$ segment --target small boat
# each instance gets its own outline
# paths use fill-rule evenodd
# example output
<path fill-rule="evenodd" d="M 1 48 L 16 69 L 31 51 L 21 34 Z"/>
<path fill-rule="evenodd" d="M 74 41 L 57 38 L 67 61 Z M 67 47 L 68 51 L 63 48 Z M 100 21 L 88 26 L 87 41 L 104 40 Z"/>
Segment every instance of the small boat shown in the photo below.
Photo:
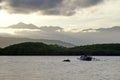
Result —
<path fill-rule="evenodd" d="M 78 59 L 85 61 L 91 61 L 92 59 L 92 57 L 87 55 L 83 55 Z"/>
<path fill-rule="evenodd" d="M 65 59 L 65 60 L 62 61 L 64 62 L 70 62 L 70 60 L 69 59 Z"/>

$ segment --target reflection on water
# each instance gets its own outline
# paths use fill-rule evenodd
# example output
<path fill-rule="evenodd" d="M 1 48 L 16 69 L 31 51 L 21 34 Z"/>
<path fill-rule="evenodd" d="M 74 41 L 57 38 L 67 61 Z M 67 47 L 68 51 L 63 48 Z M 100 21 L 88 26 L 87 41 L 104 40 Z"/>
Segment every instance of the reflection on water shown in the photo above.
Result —
<path fill-rule="evenodd" d="M 0 56 L 0 80 L 120 80 L 120 57 L 95 57 L 101 60 L 99 61 L 93 61 L 89 62 L 85 61 L 80 61 L 76 59 L 79 57 L 75 56 Z M 61 61 L 65 59 L 70 59 L 71 61 L 70 63 L 66 63 Z"/>

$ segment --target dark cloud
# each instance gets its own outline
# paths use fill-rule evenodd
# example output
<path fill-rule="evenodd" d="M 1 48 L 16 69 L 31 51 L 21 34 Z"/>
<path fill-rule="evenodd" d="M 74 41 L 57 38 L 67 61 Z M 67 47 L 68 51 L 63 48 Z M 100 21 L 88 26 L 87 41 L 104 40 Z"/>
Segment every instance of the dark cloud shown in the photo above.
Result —
<path fill-rule="evenodd" d="M 29 13 L 38 12 L 39 11 L 44 12 L 48 10 L 50 10 L 57 7 L 62 1 L 63 0 L 5 0 L 5 1 L 9 7 L 6 8 L 11 12 L 16 13 Z"/>
<path fill-rule="evenodd" d="M 1 7 L 2 0 L 0 0 L 0 9 L 2 9 L 2 5 Z"/>
<path fill-rule="evenodd" d="M 0 4 L 2 1 L 4 0 L 0 0 Z"/>
<path fill-rule="evenodd" d="M 45 15 L 64 15 L 69 16 L 75 14 L 75 10 L 81 8 L 85 8 L 89 7 L 94 6 L 104 1 L 102 0 L 4 0 L 5 3 L 6 1 L 6 6 L 5 4 L 4 9 L 7 9 L 9 12 L 14 13 L 29 13 L 40 12 Z M 1 1 L 3 0 L 0 0 Z"/>
<path fill-rule="evenodd" d="M 75 3 L 76 4 L 81 7 L 85 7 L 83 8 L 93 6 L 98 4 L 102 2 L 104 0 L 79 0 L 75 1 Z"/>
<path fill-rule="evenodd" d="M 72 15 L 76 13 L 76 9 L 82 9 L 94 6 L 101 3 L 102 2 L 104 1 L 102 0 L 65 0 L 63 6 L 62 10 L 62 14 L 68 15 Z"/>

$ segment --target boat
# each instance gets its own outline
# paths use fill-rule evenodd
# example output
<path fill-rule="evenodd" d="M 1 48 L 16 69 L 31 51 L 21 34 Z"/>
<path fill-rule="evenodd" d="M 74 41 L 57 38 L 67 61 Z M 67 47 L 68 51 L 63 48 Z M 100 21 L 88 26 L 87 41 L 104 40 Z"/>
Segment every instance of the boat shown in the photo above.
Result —
<path fill-rule="evenodd" d="M 92 61 L 92 57 L 87 55 L 83 55 L 78 59 L 85 61 Z"/>
<path fill-rule="evenodd" d="M 65 60 L 62 61 L 64 62 L 70 62 L 70 60 L 69 59 L 65 59 Z"/>

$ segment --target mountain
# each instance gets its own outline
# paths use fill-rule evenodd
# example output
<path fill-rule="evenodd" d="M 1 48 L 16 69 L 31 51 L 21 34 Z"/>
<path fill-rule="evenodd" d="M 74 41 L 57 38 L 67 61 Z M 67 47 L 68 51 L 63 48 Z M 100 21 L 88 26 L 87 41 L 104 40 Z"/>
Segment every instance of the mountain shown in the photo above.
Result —
<path fill-rule="evenodd" d="M 65 42 L 57 40 L 53 40 L 41 39 L 36 39 L 22 38 L 18 38 L 4 37 L 0 37 L 0 47 L 4 47 L 15 44 L 25 42 L 42 42 L 48 44 L 55 44 L 66 47 L 71 47 L 76 46 L 70 43 Z"/>
<path fill-rule="evenodd" d="M 115 26 L 111 28 L 101 28 L 97 29 L 97 31 L 106 32 L 119 32 L 120 30 L 120 26 Z"/>
<path fill-rule="evenodd" d="M 92 29 L 92 28 L 81 30 L 84 32 L 96 31 L 97 32 L 119 32 L 120 30 L 120 26 L 113 26 L 115 27 L 108 28 L 104 28 Z"/>
<path fill-rule="evenodd" d="M 54 40 L 58 40 L 63 41 L 74 44 L 79 46 L 80 45 L 98 44 L 109 43 L 120 43 L 120 36 L 119 38 L 120 30 L 120 26 L 116 26 L 103 28 L 93 29 L 95 28 L 86 29 L 82 30 L 82 31 L 76 28 L 77 29 L 72 29 L 68 30 L 70 29 L 67 30 L 67 28 L 63 28 L 59 26 L 37 26 L 33 24 L 28 24 L 20 22 L 20 23 L 9 26 L 4 28 L 0 28 L 0 36 L 7 37 L 15 37 L 28 38 L 37 39 L 38 42 L 38 39 L 43 39 Z"/>
<path fill-rule="evenodd" d="M 7 28 L 20 29 L 39 29 L 39 27 L 38 27 L 33 24 L 27 24 L 20 22 L 20 23 L 9 26 Z"/>

